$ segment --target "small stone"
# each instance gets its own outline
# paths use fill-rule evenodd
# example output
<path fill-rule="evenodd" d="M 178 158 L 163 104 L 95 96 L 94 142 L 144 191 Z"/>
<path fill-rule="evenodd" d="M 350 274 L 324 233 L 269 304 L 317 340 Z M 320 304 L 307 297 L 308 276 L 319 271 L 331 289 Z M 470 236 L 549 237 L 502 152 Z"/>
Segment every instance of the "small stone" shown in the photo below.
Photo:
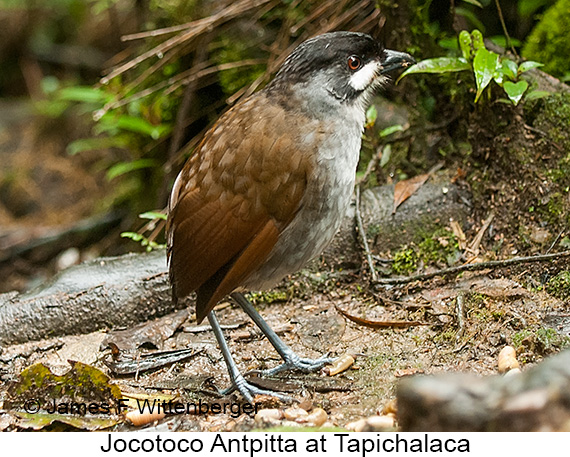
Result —
<path fill-rule="evenodd" d="M 395 429 L 395 418 L 391 415 L 383 415 L 381 416 L 372 416 L 367 419 L 363 432 L 372 432 L 389 431 Z"/>
<path fill-rule="evenodd" d="M 511 369 L 504 374 L 505 377 L 507 377 L 520 374 L 521 372 L 520 368 L 515 368 Z"/>
<path fill-rule="evenodd" d="M 307 411 L 301 408 L 297 407 L 291 407 L 286 409 L 283 413 L 283 415 L 286 420 L 300 422 L 306 422 L 309 415 Z"/>
<path fill-rule="evenodd" d="M 278 409 L 272 409 L 263 409 L 257 412 L 254 418 L 254 421 L 259 424 L 268 423 L 276 423 L 282 419 L 283 415 L 282 411 Z"/>
<path fill-rule="evenodd" d="M 81 254 L 78 248 L 73 247 L 67 249 L 57 256 L 55 264 L 58 271 L 61 271 L 79 263 L 81 259 Z"/>
<path fill-rule="evenodd" d="M 391 414 L 389 415 L 373 416 L 350 423 L 346 425 L 346 429 L 356 432 L 373 432 L 390 431 L 395 428 L 395 417 Z"/>
<path fill-rule="evenodd" d="M 514 348 L 510 346 L 505 346 L 500 352 L 498 358 L 498 369 L 500 373 L 505 373 L 512 369 L 519 368 L 519 364 L 516 358 L 516 352 Z"/>
<path fill-rule="evenodd" d="M 361 432 L 366 424 L 366 419 L 362 419 L 348 423 L 345 427 L 347 429 L 351 431 L 357 432 Z"/>
<path fill-rule="evenodd" d="M 340 357 L 336 359 L 328 366 L 324 368 L 325 374 L 329 376 L 333 376 L 342 372 L 348 369 L 354 364 L 355 360 L 350 354 L 345 354 Z"/>
<path fill-rule="evenodd" d="M 324 424 L 327 420 L 328 419 L 328 415 L 324 409 L 318 407 L 314 409 L 313 409 L 306 419 L 308 423 L 314 426 L 319 427 Z"/>

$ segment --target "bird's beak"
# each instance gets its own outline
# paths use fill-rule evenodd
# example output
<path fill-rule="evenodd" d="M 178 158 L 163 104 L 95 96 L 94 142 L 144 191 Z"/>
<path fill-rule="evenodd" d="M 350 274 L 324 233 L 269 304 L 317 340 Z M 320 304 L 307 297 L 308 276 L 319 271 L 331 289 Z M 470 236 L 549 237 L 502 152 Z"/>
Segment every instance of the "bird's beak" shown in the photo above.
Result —
<path fill-rule="evenodd" d="M 385 57 L 381 64 L 381 68 L 380 73 L 383 74 L 395 70 L 399 69 L 406 68 L 416 63 L 415 59 L 410 55 L 406 53 L 387 49 L 383 52 L 385 53 Z"/>

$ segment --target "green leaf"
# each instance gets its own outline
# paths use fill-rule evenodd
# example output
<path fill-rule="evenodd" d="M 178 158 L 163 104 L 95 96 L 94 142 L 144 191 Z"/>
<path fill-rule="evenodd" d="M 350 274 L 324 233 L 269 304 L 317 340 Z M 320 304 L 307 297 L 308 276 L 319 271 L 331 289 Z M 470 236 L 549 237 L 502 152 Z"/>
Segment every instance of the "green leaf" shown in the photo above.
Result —
<path fill-rule="evenodd" d="M 478 7 L 482 9 L 483 7 L 483 6 L 479 1 L 475 0 L 464 0 L 464 2 Z"/>
<path fill-rule="evenodd" d="M 107 172 L 106 176 L 109 181 L 119 176 L 135 170 L 153 167 L 159 164 L 155 159 L 140 159 L 130 162 L 121 162 L 116 164 L 110 168 Z"/>
<path fill-rule="evenodd" d="M 517 72 L 517 66 L 515 62 L 509 59 L 503 59 L 500 66 L 497 69 L 493 77 L 497 84 L 502 86 L 505 80 L 505 75 L 507 79 L 516 80 Z"/>
<path fill-rule="evenodd" d="M 95 138 L 85 138 L 76 140 L 67 145 L 66 151 L 70 155 L 75 155 L 82 152 L 94 150 L 100 150 L 115 147 L 126 147 L 127 143 L 123 138 L 117 137 L 97 137 Z"/>
<path fill-rule="evenodd" d="M 128 238 L 138 242 L 145 238 L 144 237 L 144 236 L 138 233 L 134 232 L 123 232 L 119 235 L 123 238 Z"/>
<path fill-rule="evenodd" d="M 501 35 L 497 35 L 495 36 L 487 38 L 493 43 L 503 48 L 507 48 L 509 43 L 507 43 L 507 40 L 505 36 Z M 510 37 L 510 45 L 517 47 L 519 47 L 522 45 L 521 41 L 515 38 Z"/>
<path fill-rule="evenodd" d="M 118 118 L 116 126 L 122 129 L 149 136 L 153 139 L 158 139 L 170 130 L 169 126 L 162 124 L 156 126 L 152 124 L 144 119 L 138 117 L 126 115 L 123 115 Z"/>
<path fill-rule="evenodd" d="M 379 132 L 379 137 L 382 138 L 386 137 L 396 132 L 405 130 L 403 126 L 399 124 L 395 124 L 397 125 L 390 126 L 386 128 L 385 128 Z"/>
<path fill-rule="evenodd" d="M 468 70 L 471 68 L 467 60 L 463 58 L 449 57 L 441 57 L 439 58 L 434 58 L 421 61 L 407 69 L 398 79 L 398 81 L 408 74 L 427 73 L 441 73 L 454 72 Z"/>
<path fill-rule="evenodd" d="M 472 40 L 471 35 L 466 29 L 460 32 L 458 38 L 459 46 L 461 50 L 463 58 L 467 60 L 472 60 L 473 56 Z"/>
<path fill-rule="evenodd" d="M 438 39 L 437 45 L 445 49 L 452 50 L 459 50 L 458 41 L 455 37 L 450 37 L 448 38 L 443 38 L 439 40 Z"/>
<path fill-rule="evenodd" d="M 139 218 L 146 219 L 154 220 L 155 219 L 160 219 L 165 220 L 167 219 L 167 215 L 163 213 L 159 212 L 158 212 L 151 211 L 140 214 L 139 213 Z"/>
<path fill-rule="evenodd" d="M 390 159 L 392 151 L 392 148 L 390 144 L 388 144 L 383 148 L 382 153 L 382 155 L 380 161 L 380 166 L 383 168 L 387 165 Z"/>
<path fill-rule="evenodd" d="M 516 83 L 510 81 L 506 81 L 503 86 L 503 88 L 507 94 L 510 99 L 516 106 L 522 98 L 524 93 L 528 88 L 528 83 L 523 80 Z"/>
<path fill-rule="evenodd" d="M 481 48 L 485 48 L 484 41 L 482 33 L 479 30 L 475 29 L 471 33 L 473 45 L 474 50 L 476 51 Z"/>
<path fill-rule="evenodd" d="M 377 117 L 378 114 L 377 109 L 375 105 L 371 105 L 366 112 L 366 126 L 369 127 L 373 126 L 375 124 Z"/>
<path fill-rule="evenodd" d="M 538 67 L 543 66 L 543 64 L 538 62 L 532 61 L 528 61 L 521 63 L 521 64 L 518 68 L 518 74 L 520 74 L 527 71 Z"/>
<path fill-rule="evenodd" d="M 529 92 L 528 92 L 525 97 L 526 100 L 533 100 L 547 97 L 551 95 L 552 95 L 552 93 L 547 91 L 539 90 L 533 90 Z"/>
<path fill-rule="evenodd" d="M 493 52 L 489 51 L 485 47 L 480 47 L 476 52 L 473 64 L 473 68 L 477 85 L 477 92 L 475 102 L 477 103 L 481 95 L 492 79 L 499 65 L 499 55 Z"/>
<path fill-rule="evenodd" d="M 111 96 L 104 92 L 103 90 L 94 88 L 89 86 L 74 86 L 61 89 L 58 94 L 58 99 L 62 100 L 89 103 L 104 103 L 110 100 Z"/>
<path fill-rule="evenodd" d="M 509 59 L 504 59 L 502 63 L 502 67 L 505 68 L 505 74 L 510 78 L 515 81 L 517 74 L 517 65 L 513 60 Z"/>

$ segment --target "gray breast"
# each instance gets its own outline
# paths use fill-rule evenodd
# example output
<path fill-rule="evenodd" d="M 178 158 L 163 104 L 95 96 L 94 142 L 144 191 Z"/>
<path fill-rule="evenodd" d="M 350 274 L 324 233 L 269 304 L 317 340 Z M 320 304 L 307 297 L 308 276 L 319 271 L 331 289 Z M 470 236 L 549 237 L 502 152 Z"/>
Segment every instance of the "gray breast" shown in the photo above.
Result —
<path fill-rule="evenodd" d="M 264 264 L 246 280 L 244 287 L 254 290 L 270 288 L 285 276 L 299 270 L 310 260 L 320 254 L 335 235 L 346 212 L 353 192 L 355 176 L 361 142 L 361 127 L 351 123 L 339 123 L 319 150 L 315 172 L 308 180 L 307 188 L 298 213 L 281 235 L 279 240 Z"/>

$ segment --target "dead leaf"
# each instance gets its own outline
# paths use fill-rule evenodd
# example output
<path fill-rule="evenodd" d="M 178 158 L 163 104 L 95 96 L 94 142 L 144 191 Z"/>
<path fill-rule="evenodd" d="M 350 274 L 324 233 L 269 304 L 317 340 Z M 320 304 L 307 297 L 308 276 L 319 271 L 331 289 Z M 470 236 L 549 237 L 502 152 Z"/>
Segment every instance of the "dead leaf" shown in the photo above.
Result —
<path fill-rule="evenodd" d="M 120 410 L 122 393 L 116 385 L 110 384 L 110 378 L 97 368 L 79 362 L 69 361 L 72 367 L 68 372 L 61 376 L 54 374 L 43 364 L 35 364 L 23 371 L 16 380 L 9 386 L 4 404 L 4 408 L 20 418 L 19 427 L 39 429 L 57 422 L 69 425 L 79 429 L 96 430 L 110 427 L 121 421 L 123 417 L 116 413 Z"/>
<path fill-rule="evenodd" d="M 169 338 L 186 320 L 188 316 L 188 310 L 184 309 L 179 311 L 157 319 L 136 326 L 125 330 L 121 330 L 112 332 L 105 338 L 101 344 L 102 347 L 107 347 L 110 343 L 114 343 L 120 350 L 126 351 L 138 348 L 145 343 L 149 343 L 158 348 L 162 347 L 162 342 Z"/>
<path fill-rule="evenodd" d="M 406 200 L 411 196 L 426 182 L 430 175 L 429 173 L 425 173 L 406 180 L 397 182 L 395 186 L 394 193 L 394 199 L 393 214 L 395 213 L 397 208 Z"/>
<path fill-rule="evenodd" d="M 107 359 L 103 361 L 114 373 L 123 375 L 128 374 L 132 374 L 159 368 L 177 362 L 189 359 L 201 353 L 203 348 L 196 349 L 195 347 L 170 351 L 163 351 L 144 354 L 139 354 L 134 358 L 126 354 L 122 353 L 114 343 L 109 343 L 112 345 L 113 357 L 111 360 Z"/>
<path fill-rule="evenodd" d="M 443 166 L 443 162 L 440 162 L 430 169 L 427 173 L 413 177 L 407 180 L 397 182 L 394 191 L 394 205 L 392 214 L 394 214 L 399 206 L 416 192 L 426 182 L 428 178 Z"/>
<path fill-rule="evenodd" d="M 336 304 L 335 307 L 340 314 L 344 316 L 348 319 L 360 325 L 373 328 L 404 328 L 412 326 L 424 325 L 428 325 L 427 323 L 423 323 L 418 321 L 374 321 L 361 318 L 351 315 L 337 306 Z"/>
<path fill-rule="evenodd" d="M 450 222 L 450 224 L 451 228 L 454 235 L 458 242 L 458 246 L 461 251 L 465 250 L 465 249 L 467 245 L 466 240 L 466 236 L 462 229 L 460 224 L 456 221 L 454 220 Z"/>

